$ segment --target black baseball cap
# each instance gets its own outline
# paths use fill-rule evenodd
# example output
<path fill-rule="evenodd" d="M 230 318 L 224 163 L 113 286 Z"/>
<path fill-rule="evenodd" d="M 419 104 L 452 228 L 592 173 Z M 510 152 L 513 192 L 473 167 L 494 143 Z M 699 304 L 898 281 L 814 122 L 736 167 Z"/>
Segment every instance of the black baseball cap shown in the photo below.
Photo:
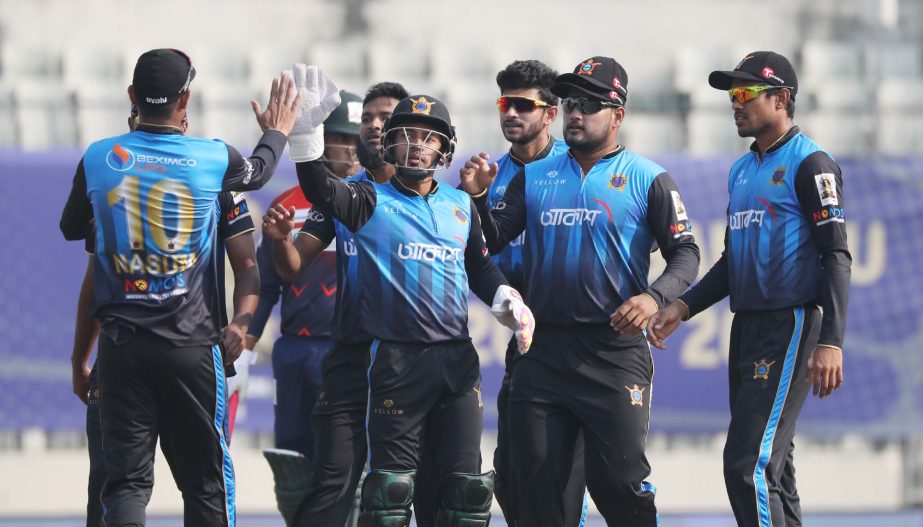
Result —
<path fill-rule="evenodd" d="M 333 111 L 323 123 L 325 132 L 337 133 L 351 135 L 359 135 L 359 129 L 361 120 L 362 104 L 362 98 L 356 94 L 341 89 L 340 94 L 341 102 Z"/>
<path fill-rule="evenodd" d="M 732 71 L 714 71 L 709 75 L 708 82 L 714 88 L 721 90 L 726 90 L 730 89 L 734 80 L 738 79 L 758 82 L 772 86 L 789 87 L 793 97 L 796 93 L 798 88 L 797 78 L 793 67 L 789 60 L 780 54 L 769 51 L 755 51 L 746 55 Z"/>
<path fill-rule="evenodd" d="M 596 98 L 624 105 L 627 100 L 627 88 L 628 80 L 626 71 L 615 59 L 608 57 L 595 56 L 582 62 L 574 69 L 573 73 L 566 73 L 557 77 L 551 88 L 552 93 L 560 97 L 565 97 L 569 88 L 576 88 L 587 95 Z"/>
<path fill-rule="evenodd" d="M 188 55 L 177 49 L 162 48 L 148 51 L 139 57 L 134 70 L 132 83 L 136 96 L 141 104 L 154 105 L 160 105 L 172 103 L 183 93 L 187 91 L 191 82 L 195 78 L 196 72 Z"/>

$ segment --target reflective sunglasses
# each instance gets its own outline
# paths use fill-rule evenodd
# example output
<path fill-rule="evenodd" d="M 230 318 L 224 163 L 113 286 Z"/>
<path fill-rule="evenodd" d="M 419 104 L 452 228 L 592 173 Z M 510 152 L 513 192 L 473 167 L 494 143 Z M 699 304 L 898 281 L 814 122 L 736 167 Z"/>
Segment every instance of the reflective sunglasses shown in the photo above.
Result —
<path fill-rule="evenodd" d="M 621 107 L 620 104 L 593 98 L 583 97 L 567 97 L 562 100 L 562 106 L 565 112 L 572 113 L 574 109 L 579 107 L 582 114 L 594 114 L 599 112 L 605 107 L 614 108 Z"/>
<path fill-rule="evenodd" d="M 762 92 L 770 90 L 786 88 L 791 90 L 791 87 L 785 86 L 756 85 L 754 86 L 746 86 L 728 89 L 728 92 L 731 102 L 738 102 L 742 104 L 750 101 L 758 97 Z"/>
<path fill-rule="evenodd" d="M 191 58 L 185 53 L 177 49 L 171 48 L 171 51 L 175 52 L 184 58 L 189 68 L 187 75 L 186 81 L 178 93 L 182 94 L 188 90 L 193 79 L 195 75 L 195 69 L 191 62 Z"/>
<path fill-rule="evenodd" d="M 550 107 L 551 105 L 542 101 L 526 97 L 518 96 L 501 96 L 495 101 L 500 112 L 505 113 L 511 108 L 515 108 L 517 113 L 528 113 L 533 111 L 537 108 Z"/>

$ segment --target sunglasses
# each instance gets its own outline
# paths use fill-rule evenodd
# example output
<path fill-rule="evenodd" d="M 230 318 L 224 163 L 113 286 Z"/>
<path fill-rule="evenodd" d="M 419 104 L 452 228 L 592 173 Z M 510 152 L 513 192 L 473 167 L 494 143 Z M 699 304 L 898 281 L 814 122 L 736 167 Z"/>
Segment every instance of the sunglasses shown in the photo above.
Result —
<path fill-rule="evenodd" d="M 195 69 L 191 62 L 191 58 L 185 53 L 177 49 L 172 49 L 171 47 L 171 51 L 175 52 L 184 58 L 188 65 L 189 69 L 187 73 L 187 78 L 184 84 L 178 93 L 182 94 L 188 90 L 193 79 L 195 75 Z"/>
<path fill-rule="evenodd" d="M 731 102 L 738 102 L 742 104 L 750 101 L 758 97 L 761 93 L 765 91 L 785 88 L 790 89 L 792 87 L 783 86 L 757 85 L 755 86 L 746 86 L 728 89 L 728 92 Z"/>
<path fill-rule="evenodd" d="M 594 114 L 599 112 L 605 107 L 614 108 L 621 107 L 620 104 L 593 98 L 583 97 L 567 97 L 562 100 L 562 106 L 565 112 L 572 113 L 578 106 L 582 114 Z"/>
<path fill-rule="evenodd" d="M 526 97 L 518 96 L 501 96 L 495 101 L 500 112 L 506 113 L 511 107 L 515 109 L 517 113 L 528 113 L 533 111 L 537 108 L 550 107 L 551 105 L 542 101 Z"/>

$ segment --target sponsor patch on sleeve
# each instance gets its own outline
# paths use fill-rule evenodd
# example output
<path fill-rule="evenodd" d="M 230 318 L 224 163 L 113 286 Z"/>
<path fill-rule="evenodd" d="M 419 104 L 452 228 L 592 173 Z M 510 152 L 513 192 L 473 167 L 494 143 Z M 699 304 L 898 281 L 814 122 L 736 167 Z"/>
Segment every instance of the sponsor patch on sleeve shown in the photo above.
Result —
<path fill-rule="evenodd" d="M 836 188 L 836 184 L 835 175 L 831 173 L 822 173 L 814 176 L 819 197 L 822 206 L 834 206 L 838 205 L 838 198 Z"/>
<path fill-rule="evenodd" d="M 687 221 L 688 218 L 684 203 L 679 192 L 677 191 L 671 191 L 671 195 L 673 203 L 674 210 L 678 221 Z"/>

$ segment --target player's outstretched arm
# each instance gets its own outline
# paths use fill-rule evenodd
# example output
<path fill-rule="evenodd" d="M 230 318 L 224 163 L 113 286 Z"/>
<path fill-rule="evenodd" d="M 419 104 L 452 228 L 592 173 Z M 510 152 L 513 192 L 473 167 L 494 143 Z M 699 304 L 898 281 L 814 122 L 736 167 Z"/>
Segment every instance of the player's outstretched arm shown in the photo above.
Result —
<path fill-rule="evenodd" d="M 96 318 L 92 316 L 92 308 L 95 301 L 94 288 L 93 256 L 88 258 L 86 272 L 81 287 L 78 299 L 73 350 L 71 356 L 73 392 L 84 404 L 88 404 L 90 367 L 89 362 L 99 334 L 99 324 Z"/>
<path fill-rule="evenodd" d="M 260 189 L 271 178 L 284 150 L 287 138 L 293 127 L 297 110 L 300 103 L 300 97 L 295 87 L 294 81 L 289 73 L 283 72 L 281 77 L 273 80 L 269 103 L 265 111 L 260 112 L 258 103 L 253 107 L 257 116 L 257 120 L 264 132 L 249 158 L 245 158 L 233 147 L 227 144 L 228 154 L 228 165 L 223 182 L 223 189 L 240 191 Z"/>

